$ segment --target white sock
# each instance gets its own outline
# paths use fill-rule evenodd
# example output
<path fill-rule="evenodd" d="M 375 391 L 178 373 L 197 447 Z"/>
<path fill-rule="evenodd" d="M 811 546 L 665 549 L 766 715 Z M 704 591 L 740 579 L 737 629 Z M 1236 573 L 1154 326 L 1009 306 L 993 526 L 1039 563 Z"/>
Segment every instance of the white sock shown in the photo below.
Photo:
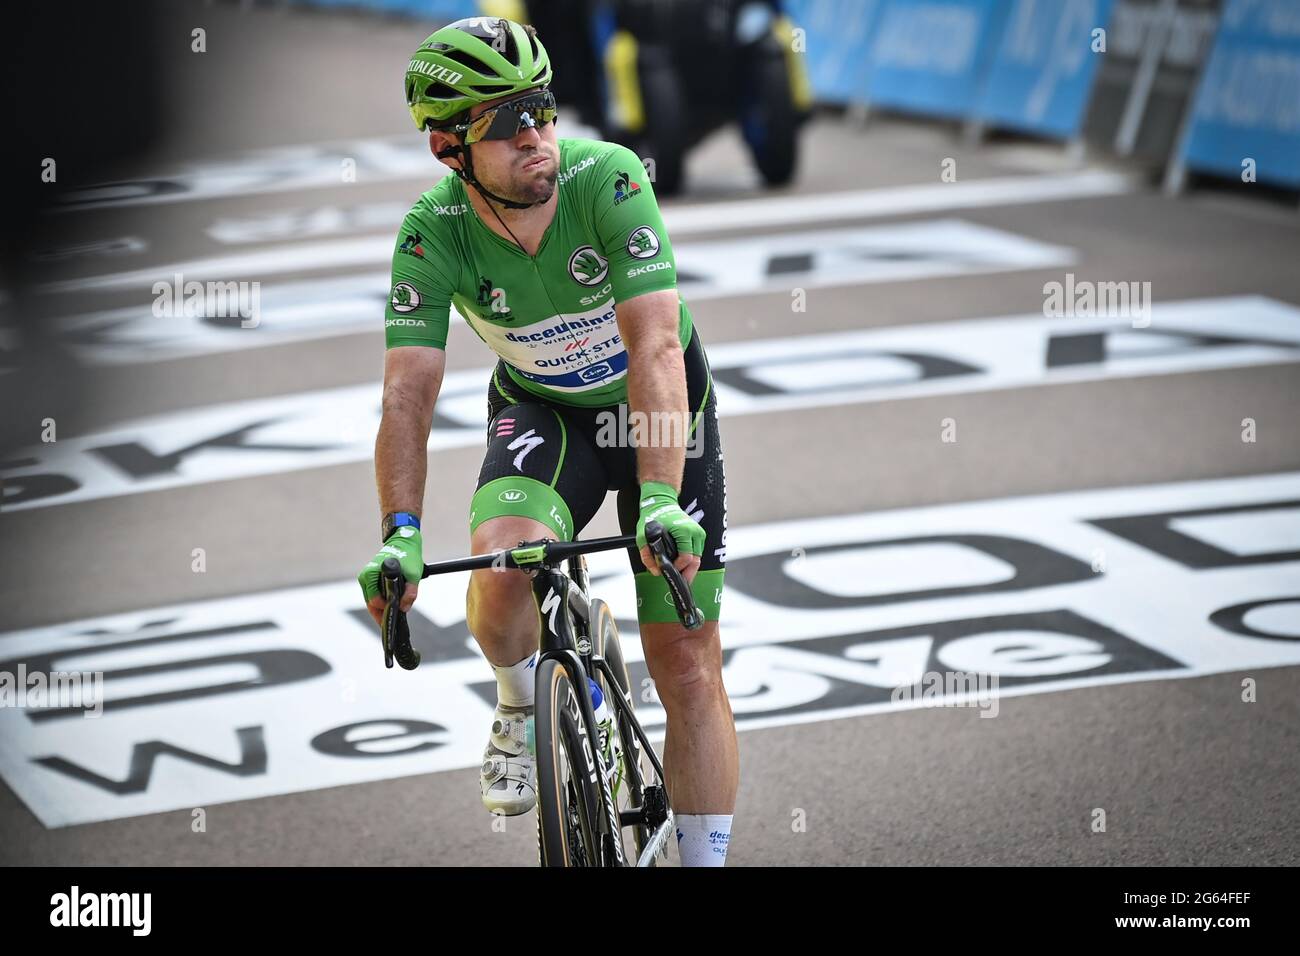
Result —
<path fill-rule="evenodd" d="M 535 672 L 537 652 L 534 652 L 513 665 L 500 666 L 492 665 L 498 685 L 498 700 L 500 704 L 509 707 L 521 707 L 534 705 L 535 679 Z"/>
<path fill-rule="evenodd" d="M 733 816 L 729 814 L 679 814 L 675 816 L 680 861 L 682 867 L 724 867 L 729 841 Z"/>

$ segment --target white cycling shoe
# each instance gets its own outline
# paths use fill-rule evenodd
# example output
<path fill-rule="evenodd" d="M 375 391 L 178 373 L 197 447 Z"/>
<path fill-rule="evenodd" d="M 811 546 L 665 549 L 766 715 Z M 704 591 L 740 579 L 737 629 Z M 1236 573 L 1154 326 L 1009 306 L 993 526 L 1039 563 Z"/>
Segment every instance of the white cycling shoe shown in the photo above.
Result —
<path fill-rule="evenodd" d="M 527 724 L 532 720 L 534 709 L 531 705 L 523 708 L 507 708 L 497 704 L 488 744 L 485 749 L 480 778 L 483 802 L 486 808 L 494 814 L 513 816 L 529 812 L 536 804 L 536 781 L 535 758 L 529 747 Z"/>

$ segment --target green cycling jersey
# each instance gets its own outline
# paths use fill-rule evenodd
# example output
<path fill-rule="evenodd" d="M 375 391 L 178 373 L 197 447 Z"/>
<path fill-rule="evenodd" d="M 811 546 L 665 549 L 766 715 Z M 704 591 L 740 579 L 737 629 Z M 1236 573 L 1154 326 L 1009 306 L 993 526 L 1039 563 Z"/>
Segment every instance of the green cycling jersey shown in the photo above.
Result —
<path fill-rule="evenodd" d="M 475 332 L 506 364 L 507 372 L 521 389 L 550 401 L 580 406 L 603 406 L 626 402 L 628 357 L 615 320 L 615 304 L 644 293 L 677 288 L 676 265 L 649 178 L 635 152 L 617 144 L 583 139 L 559 139 L 558 199 L 555 214 L 533 256 L 488 228 L 471 206 L 462 181 L 451 173 L 422 195 L 404 219 L 392 257 L 392 288 L 385 315 L 386 347 L 417 345 L 445 348 L 452 304 Z M 679 295 L 679 338 L 685 348 L 692 331 L 691 314 Z"/>

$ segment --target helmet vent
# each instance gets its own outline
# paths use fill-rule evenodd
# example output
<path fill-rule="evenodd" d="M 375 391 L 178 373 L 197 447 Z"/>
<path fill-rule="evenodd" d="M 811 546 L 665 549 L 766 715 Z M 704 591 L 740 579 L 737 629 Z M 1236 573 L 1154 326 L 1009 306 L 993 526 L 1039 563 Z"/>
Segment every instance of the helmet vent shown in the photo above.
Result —
<path fill-rule="evenodd" d="M 466 51 L 455 49 L 444 52 L 445 58 L 452 60 L 480 74 L 493 75 L 495 71 L 490 68 L 479 59 Z"/>
<path fill-rule="evenodd" d="M 499 49 L 499 45 L 504 45 L 505 49 L 501 51 L 506 60 L 516 67 L 520 62 L 520 54 L 513 34 L 509 27 L 508 21 L 500 18 L 497 25 L 498 31 L 492 42 L 494 49 Z"/>
<path fill-rule="evenodd" d="M 451 87 L 439 82 L 434 82 L 425 87 L 424 96 L 428 98 L 442 100 L 451 100 L 460 98 L 463 94 Z"/>

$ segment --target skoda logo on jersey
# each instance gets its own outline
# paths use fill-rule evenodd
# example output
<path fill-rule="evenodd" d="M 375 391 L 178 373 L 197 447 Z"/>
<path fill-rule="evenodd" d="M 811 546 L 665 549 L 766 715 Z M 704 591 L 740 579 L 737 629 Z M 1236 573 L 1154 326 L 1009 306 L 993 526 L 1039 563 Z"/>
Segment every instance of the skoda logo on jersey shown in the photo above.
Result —
<path fill-rule="evenodd" d="M 575 250 L 571 255 L 568 265 L 569 272 L 572 278 L 581 285 L 588 286 L 599 285 L 604 279 L 608 270 L 608 261 L 597 253 L 591 245 L 584 245 Z"/>
<path fill-rule="evenodd" d="M 606 362 L 584 368 L 579 370 L 579 375 L 584 381 L 589 382 L 605 377 L 612 374 L 612 367 Z"/>
<path fill-rule="evenodd" d="M 410 283 L 400 282 L 393 286 L 391 304 L 395 312 L 404 313 L 413 311 L 421 305 L 421 299 L 419 293 Z"/>
<path fill-rule="evenodd" d="M 503 491 L 498 495 L 498 500 L 504 503 L 515 503 L 523 501 L 527 499 L 526 493 L 522 491 L 512 489 Z"/>
<path fill-rule="evenodd" d="M 657 235 L 653 229 L 646 225 L 642 225 L 633 230 L 629 235 L 627 242 L 627 250 L 633 257 L 642 259 L 651 258 L 658 254 L 660 247 Z"/>

